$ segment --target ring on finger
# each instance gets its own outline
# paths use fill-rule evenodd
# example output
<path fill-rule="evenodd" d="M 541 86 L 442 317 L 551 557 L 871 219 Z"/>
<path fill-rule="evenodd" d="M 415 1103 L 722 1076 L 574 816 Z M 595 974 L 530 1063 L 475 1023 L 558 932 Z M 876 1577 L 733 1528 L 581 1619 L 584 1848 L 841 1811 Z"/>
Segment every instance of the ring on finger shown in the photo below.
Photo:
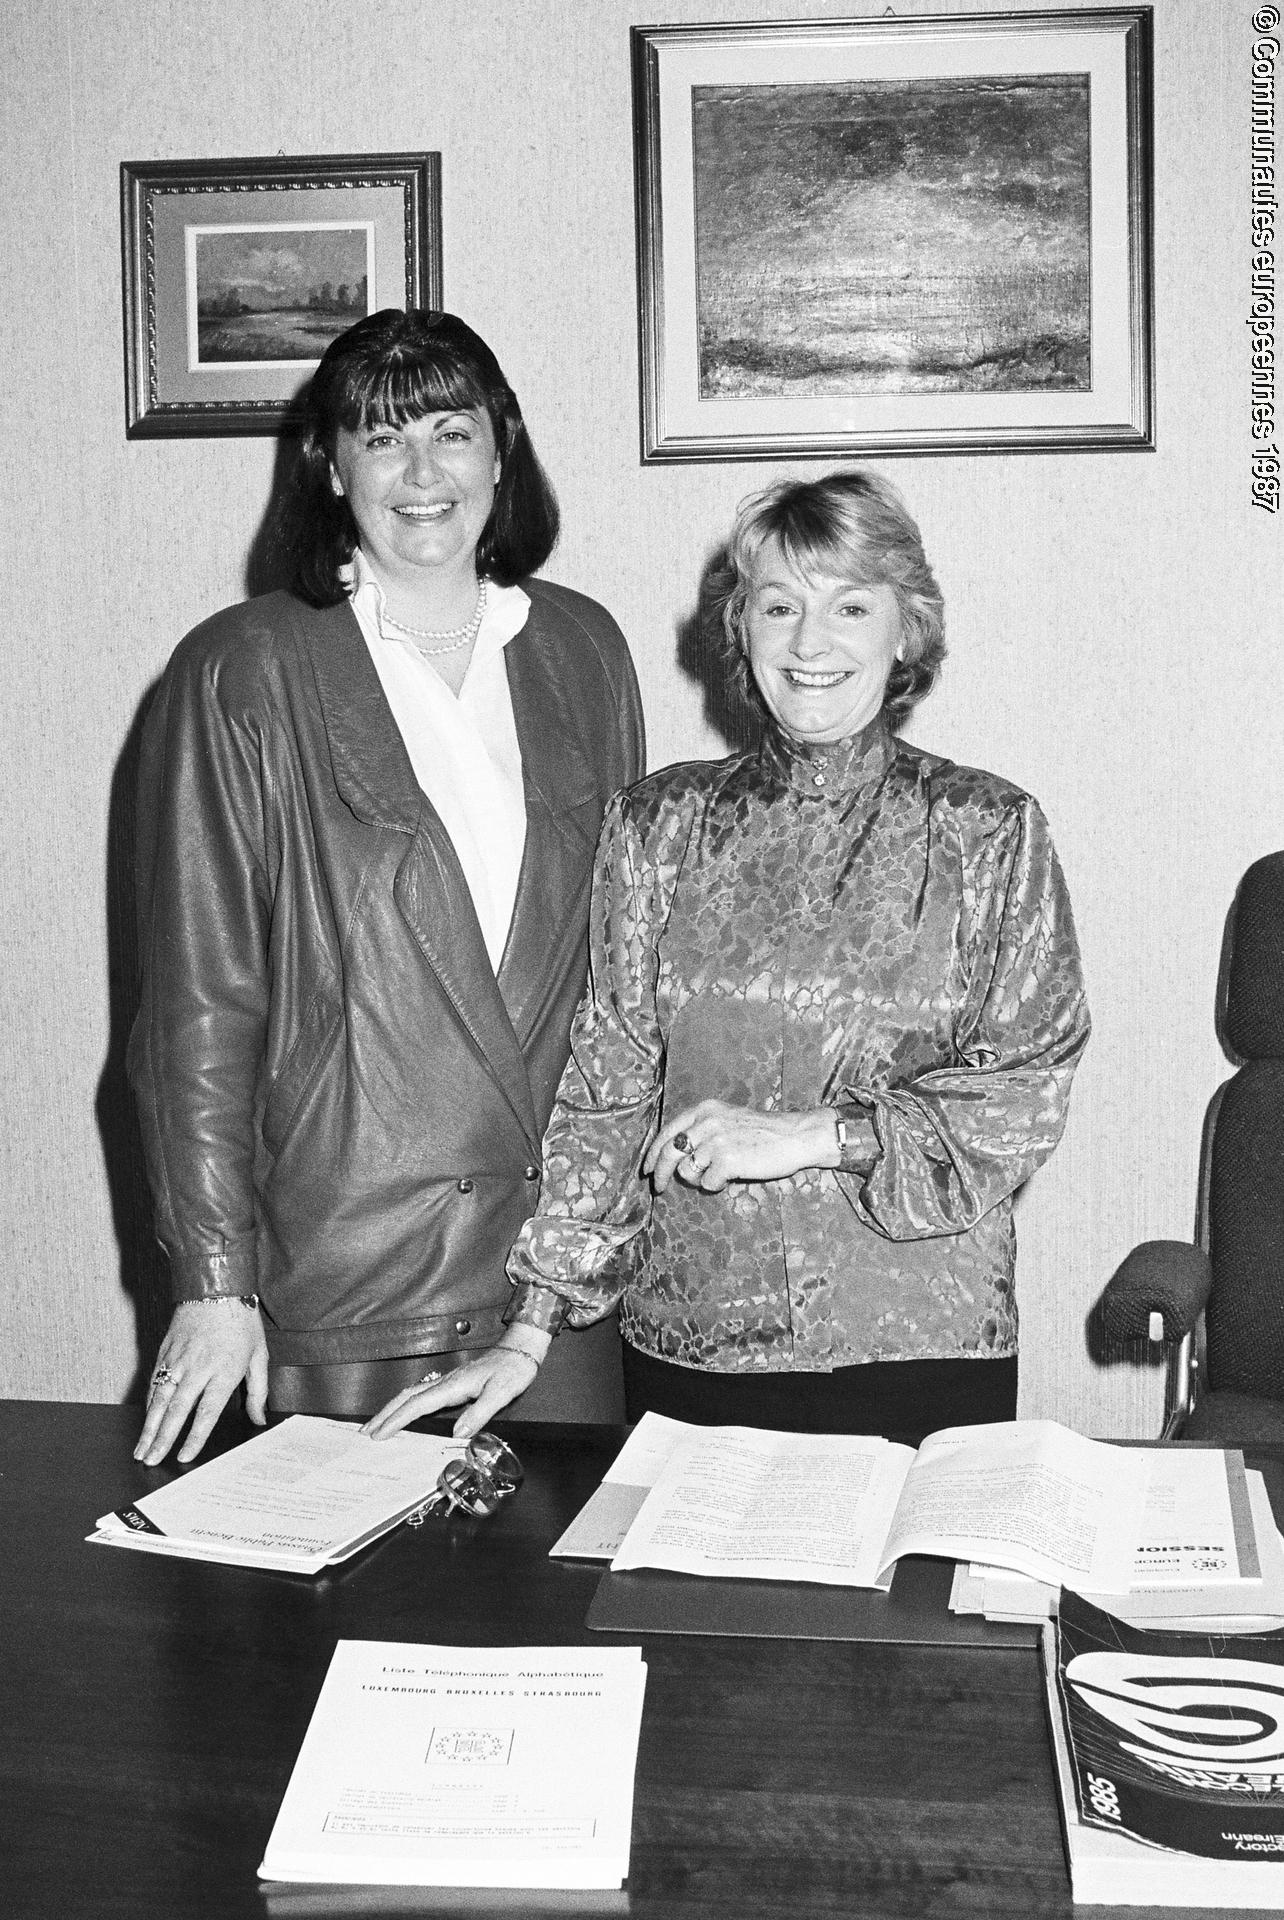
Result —
<path fill-rule="evenodd" d="M 444 1376 L 440 1370 L 430 1370 L 421 1376 L 417 1384 L 418 1387 L 431 1386 L 440 1382 Z"/>
<path fill-rule="evenodd" d="M 672 1144 L 680 1154 L 684 1155 L 688 1154 L 691 1142 L 688 1135 L 684 1130 L 674 1134 Z"/>
<path fill-rule="evenodd" d="M 163 1387 L 171 1387 L 174 1383 L 174 1375 L 167 1366 L 163 1365 L 156 1369 L 151 1379 L 149 1392 L 154 1392 Z"/>

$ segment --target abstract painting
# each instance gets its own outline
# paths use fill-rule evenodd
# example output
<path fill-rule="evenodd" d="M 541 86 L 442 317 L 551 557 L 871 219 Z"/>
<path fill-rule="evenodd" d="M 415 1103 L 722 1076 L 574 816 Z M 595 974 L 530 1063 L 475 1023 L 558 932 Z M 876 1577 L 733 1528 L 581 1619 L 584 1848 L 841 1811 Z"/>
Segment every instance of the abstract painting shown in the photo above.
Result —
<path fill-rule="evenodd" d="M 748 458 L 817 453 L 1147 448 L 1153 445 L 1150 191 L 1150 8 L 633 29 L 643 460 Z"/>
<path fill-rule="evenodd" d="M 920 393 L 1089 388 L 1091 360 L 1089 106 L 1086 74 L 808 86 L 696 87 L 693 96 L 698 323 L 701 395 Z"/>

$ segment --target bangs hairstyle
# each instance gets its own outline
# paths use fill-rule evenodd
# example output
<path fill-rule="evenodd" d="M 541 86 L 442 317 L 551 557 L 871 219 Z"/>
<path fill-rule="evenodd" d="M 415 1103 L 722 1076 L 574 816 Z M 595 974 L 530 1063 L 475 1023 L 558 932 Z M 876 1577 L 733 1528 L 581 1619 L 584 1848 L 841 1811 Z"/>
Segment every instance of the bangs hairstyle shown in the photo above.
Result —
<path fill-rule="evenodd" d="M 384 309 L 355 324 L 330 343 L 302 397 L 300 442 L 292 482 L 281 517 L 279 539 L 296 593 L 315 607 L 335 605 L 347 597 L 340 571 L 351 562 L 359 536 L 347 499 L 336 495 L 331 487 L 331 463 L 339 431 L 401 425 L 434 413 L 460 411 L 484 413 L 490 422 L 501 467 L 495 497 L 476 549 L 476 571 L 507 587 L 544 565 L 556 542 L 560 518 L 555 494 L 530 441 L 517 400 L 489 346 L 459 317 L 441 311 Z"/>
<path fill-rule="evenodd" d="M 862 585 L 887 585 L 894 591 L 900 616 L 904 657 L 893 664 L 884 695 L 883 714 L 895 729 L 934 686 L 945 656 L 943 599 L 923 547 L 920 532 L 897 490 L 880 476 L 863 470 L 839 471 L 817 481 L 782 481 L 742 501 L 725 553 L 710 578 L 705 621 L 707 641 L 722 666 L 732 692 L 761 717 L 766 713 L 748 664 L 743 618 L 759 555 L 774 540 L 789 567 L 805 579 L 834 578 Z"/>

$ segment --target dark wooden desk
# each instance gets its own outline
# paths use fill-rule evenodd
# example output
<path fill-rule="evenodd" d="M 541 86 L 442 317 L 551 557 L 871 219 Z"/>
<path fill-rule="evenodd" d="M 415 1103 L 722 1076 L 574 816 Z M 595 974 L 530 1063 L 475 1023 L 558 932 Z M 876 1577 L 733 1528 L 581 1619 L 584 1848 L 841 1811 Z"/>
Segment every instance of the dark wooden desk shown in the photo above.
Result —
<path fill-rule="evenodd" d="M 1033 1651 L 676 1637 L 646 1639 L 649 1676 L 638 1768 L 630 1881 L 625 1895 L 446 1894 L 388 1889 L 265 1889 L 255 1878 L 259 1860 L 337 1637 L 490 1644 L 582 1642 L 599 1569 L 547 1560 L 547 1547 L 599 1480 L 621 1437 L 612 1430 L 506 1427 L 528 1467 L 528 1485 L 496 1518 L 401 1529 L 334 1574 L 311 1580 L 108 1550 L 82 1542 L 96 1516 L 166 1477 L 131 1462 L 137 1412 L 116 1407 L 0 1402 L 0 1774 L 0 1906 L 16 1920 L 176 1920 L 298 1914 L 628 1914 L 636 1920 L 879 1920 L 921 1915 L 1034 1916 L 1071 1914 Z"/>

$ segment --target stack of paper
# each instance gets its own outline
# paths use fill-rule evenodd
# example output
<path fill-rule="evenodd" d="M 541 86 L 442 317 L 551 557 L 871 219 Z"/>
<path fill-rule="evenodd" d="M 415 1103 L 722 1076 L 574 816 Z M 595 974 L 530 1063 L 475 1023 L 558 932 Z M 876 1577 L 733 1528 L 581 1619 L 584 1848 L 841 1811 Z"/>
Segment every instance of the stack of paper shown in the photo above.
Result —
<path fill-rule="evenodd" d="M 317 1882 L 477 1887 L 618 1888 L 628 1873 L 635 1765 L 646 1675 L 639 1648 L 474 1648 L 360 1641 L 339 1641 L 259 1869 L 263 1878 Z"/>
<path fill-rule="evenodd" d="M 1065 1583 L 1127 1622 L 1207 1631 L 1246 1632 L 1284 1626 L 1284 1545 L 1277 1530 L 1262 1475 L 1245 1469 L 1239 1451 L 1145 1448 L 1150 1478 L 1130 1589 L 1124 1594 L 1095 1593 L 1078 1582 Z M 950 1603 L 953 1611 L 997 1620 L 1038 1622 L 1055 1614 L 1059 1588 L 999 1566 L 972 1563 L 956 1567 Z"/>
<path fill-rule="evenodd" d="M 647 1411 L 632 1431 L 597 1489 L 550 1550 L 550 1557 L 613 1560 L 648 1494 L 681 1441 L 697 1429 L 686 1423 Z"/>
<path fill-rule="evenodd" d="M 99 1517 L 90 1542 L 168 1555 L 310 1574 L 343 1560 L 396 1524 L 432 1493 L 445 1462 L 461 1455 L 461 1444 L 449 1438 L 402 1433 L 386 1441 L 372 1441 L 346 1422 L 298 1414 L 116 1512 Z"/>

